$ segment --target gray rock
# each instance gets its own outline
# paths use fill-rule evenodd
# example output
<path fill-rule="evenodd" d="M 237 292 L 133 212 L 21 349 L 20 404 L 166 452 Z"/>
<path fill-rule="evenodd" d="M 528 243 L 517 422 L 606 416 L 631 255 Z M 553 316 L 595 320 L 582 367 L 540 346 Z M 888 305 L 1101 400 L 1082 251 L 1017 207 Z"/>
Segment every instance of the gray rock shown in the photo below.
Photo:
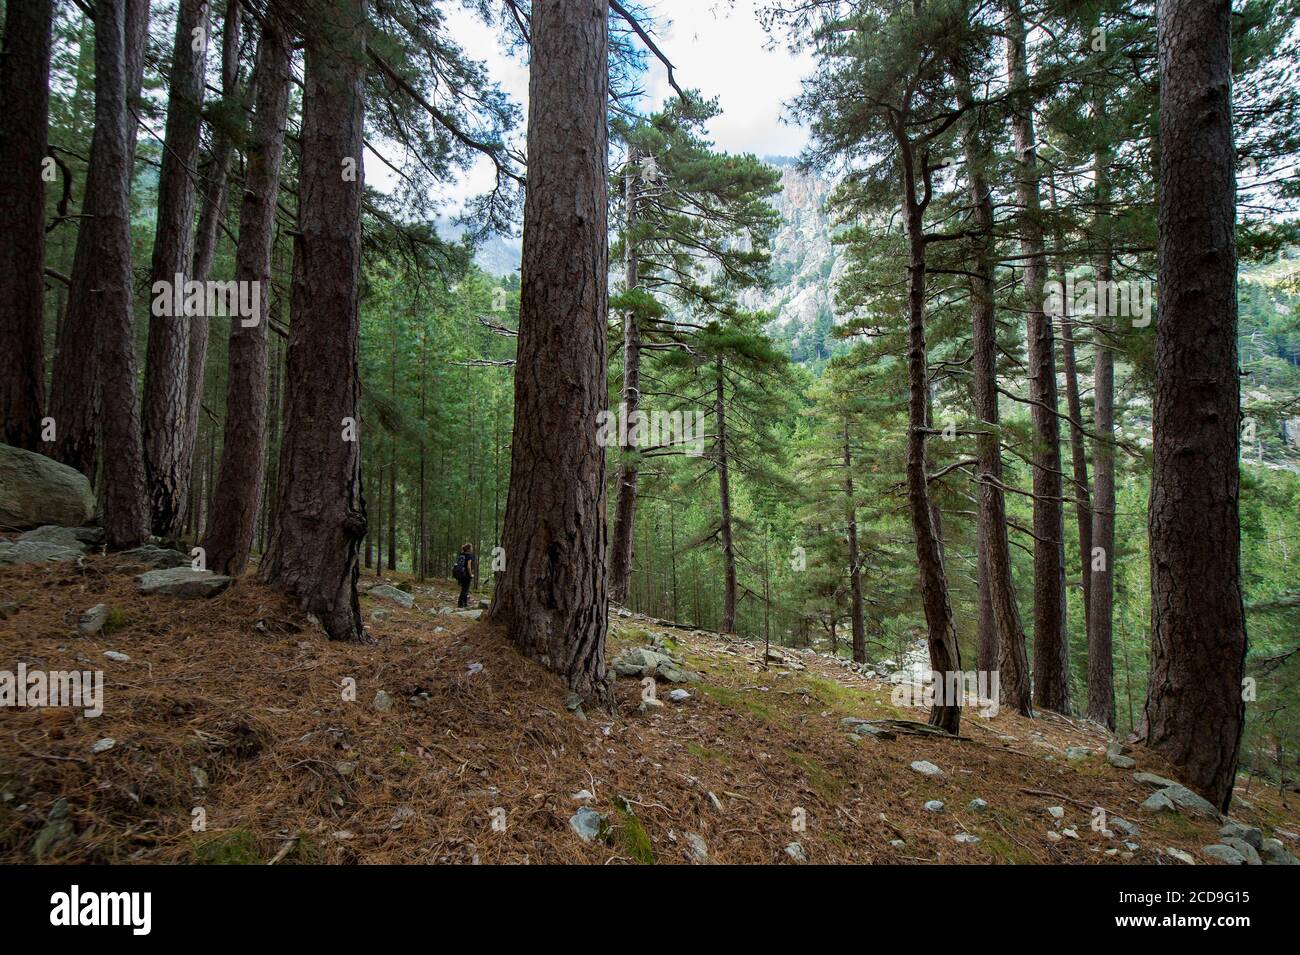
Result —
<path fill-rule="evenodd" d="M 1152 773 L 1144 772 L 1133 773 L 1133 777 L 1136 782 L 1158 788 L 1163 788 L 1179 784 L 1174 781 Z"/>
<path fill-rule="evenodd" d="M 1161 791 L 1177 806 L 1182 809 L 1213 818 L 1218 818 L 1220 814 L 1215 806 L 1188 788 L 1179 784 L 1175 784 Z"/>
<path fill-rule="evenodd" d="M 233 578 L 186 566 L 149 571 L 137 576 L 136 580 L 140 591 L 144 595 L 155 595 L 190 598 L 208 598 L 220 594 L 233 583 Z"/>
<path fill-rule="evenodd" d="M 76 470 L 43 455 L 0 443 L 0 527 L 21 530 L 49 525 L 77 527 L 90 522 L 95 514 L 95 500 L 88 479 Z"/>
<path fill-rule="evenodd" d="M 1150 811 L 1176 811 L 1176 806 L 1163 789 L 1153 794 L 1149 797 L 1141 804 L 1141 808 Z"/>
<path fill-rule="evenodd" d="M 974 798 L 968 805 L 968 809 L 975 812 L 983 812 L 987 810 L 989 805 L 986 801 L 981 798 Z"/>
<path fill-rule="evenodd" d="M 700 674 L 684 669 L 668 655 L 648 648 L 640 647 L 632 647 L 624 650 L 614 658 L 611 665 L 618 676 L 631 677 L 657 677 L 669 682 L 699 682 L 702 678 Z"/>
<path fill-rule="evenodd" d="M 385 691 L 381 689 L 377 691 L 373 701 L 373 705 L 375 709 L 381 712 L 386 712 L 392 709 L 394 704 L 393 698 Z"/>
<path fill-rule="evenodd" d="M 1272 838 L 1262 840 L 1262 850 L 1266 865 L 1300 865 L 1300 859 L 1298 859 L 1288 851 L 1280 840 Z"/>
<path fill-rule="evenodd" d="M 130 567 L 143 569 L 163 569 L 192 566 L 192 559 L 179 551 L 150 543 L 122 552 L 120 558 L 127 562 Z"/>
<path fill-rule="evenodd" d="M 412 595 L 393 586 L 384 584 L 368 591 L 369 596 L 388 600 L 407 609 L 414 607 L 414 599 Z"/>
<path fill-rule="evenodd" d="M 803 864 L 808 862 L 808 857 L 806 852 L 800 843 L 796 841 L 789 844 L 785 847 L 785 853 L 797 863 Z"/>
<path fill-rule="evenodd" d="M 1256 848 L 1244 840 L 1229 836 L 1223 836 L 1220 841 L 1225 845 L 1229 846 L 1234 849 L 1245 858 L 1248 865 L 1261 865 L 1262 863 Z"/>
<path fill-rule="evenodd" d="M 708 849 L 707 844 L 703 838 L 694 832 L 687 831 L 682 834 L 686 842 L 688 854 L 693 861 L 698 862 L 703 862 L 707 860 L 708 856 Z"/>
<path fill-rule="evenodd" d="M 465 609 L 456 611 L 451 615 L 473 620 L 478 620 L 482 618 L 483 611 L 479 609 Z"/>
<path fill-rule="evenodd" d="M 1124 769 L 1133 769 L 1136 765 L 1136 760 L 1131 757 L 1123 755 L 1119 753 L 1108 751 L 1106 755 L 1106 762 L 1117 768 Z"/>
<path fill-rule="evenodd" d="M 1194 857 L 1185 851 L 1172 847 L 1167 847 L 1165 851 L 1167 855 L 1187 865 L 1195 865 L 1196 861 Z"/>
<path fill-rule="evenodd" d="M 1079 746 L 1072 746 L 1067 748 L 1065 752 L 1067 760 L 1074 762 L 1086 760 L 1092 757 L 1095 753 L 1090 748 Z"/>
<path fill-rule="evenodd" d="M 854 734 L 882 740 L 891 740 L 896 738 L 896 734 L 890 730 L 865 719 L 850 717 L 841 718 L 841 725 Z"/>
<path fill-rule="evenodd" d="M 945 806 L 943 802 L 939 800 L 930 800 L 924 803 L 924 807 L 925 811 L 933 813 L 943 813 Z"/>
<path fill-rule="evenodd" d="M 569 825 L 583 841 L 589 843 L 600 837 L 607 824 L 605 816 L 590 807 L 582 806 L 569 818 Z"/>
<path fill-rule="evenodd" d="M 691 694 L 686 690 L 678 688 L 670 691 L 668 695 L 670 700 L 677 702 L 682 702 L 691 698 Z"/>
<path fill-rule="evenodd" d="M 44 541 L 20 541 L 14 542 L 0 542 L 0 566 L 35 564 L 75 560 L 83 555 L 82 549 Z"/>
<path fill-rule="evenodd" d="M 1201 851 L 1203 855 L 1230 865 L 1246 865 L 1247 858 L 1231 846 L 1224 844 L 1216 844 L 1203 847 Z"/>
<path fill-rule="evenodd" d="M 1121 817 L 1115 816 L 1109 817 L 1109 827 L 1118 831 L 1127 836 L 1132 837 L 1139 835 L 1140 831 L 1138 826 Z"/>
<path fill-rule="evenodd" d="M 131 658 L 125 653 L 114 650 L 108 650 L 103 653 L 103 657 L 115 662 L 129 662 Z"/>
<path fill-rule="evenodd" d="M 981 839 L 973 834 L 963 832 L 955 834 L 953 838 L 957 843 L 971 845 L 980 843 Z"/>
<path fill-rule="evenodd" d="M 107 622 L 109 614 L 109 608 L 107 604 L 99 603 L 89 609 L 80 615 L 77 626 L 80 633 L 87 636 L 99 634 Z"/>
<path fill-rule="evenodd" d="M 1229 819 L 1218 831 L 1221 837 L 1229 837 L 1242 840 L 1249 844 L 1254 849 L 1259 850 L 1263 849 L 1263 835 L 1260 829 L 1248 826 L 1238 821 Z"/>
<path fill-rule="evenodd" d="M 66 527 L 55 525 L 44 525 L 19 535 L 19 540 L 51 543 L 77 549 L 84 553 L 91 548 L 101 546 L 104 541 L 104 532 L 102 528 L 94 527 Z"/>
<path fill-rule="evenodd" d="M 895 839 L 890 841 L 890 845 L 897 850 L 901 850 L 905 848 L 906 844 L 903 840 L 899 839 Z"/>
<path fill-rule="evenodd" d="M 946 778 L 945 774 L 939 767 L 928 761 L 921 760 L 910 763 L 910 767 L 913 771 L 926 777 L 940 780 Z"/>
<path fill-rule="evenodd" d="M 100 739 L 92 745 L 91 752 L 97 754 L 105 752 L 113 748 L 117 742 L 112 738 L 106 737 Z"/>
<path fill-rule="evenodd" d="M 1048 807 L 1048 811 L 1052 818 L 1057 819 L 1063 819 L 1065 812 L 1063 807 L 1057 806 Z"/>
<path fill-rule="evenodd" d="M 38 864 L 44 862 L 48 851 L 56 844 L 72 836 L 75 830 L 69 817 L 69 807 L 65 798 L 59 797 L 52 806 L 45 825 L 37 836 L 33 846 L 33 857 Z"/>

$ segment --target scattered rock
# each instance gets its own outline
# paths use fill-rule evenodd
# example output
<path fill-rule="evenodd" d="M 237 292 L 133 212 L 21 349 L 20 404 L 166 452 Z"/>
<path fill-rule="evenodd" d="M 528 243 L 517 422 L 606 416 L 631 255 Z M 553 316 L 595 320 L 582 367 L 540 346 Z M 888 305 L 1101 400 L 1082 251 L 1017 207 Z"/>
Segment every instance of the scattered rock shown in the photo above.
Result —
<path fill-rule="evenodd" d="M 1263 847 L 1263 835 L 1260 829 L 1247 826 L 1235 820 L 1228 820 L 1218 831 L 1220 836 L 1239 839 L 1249 844 L 1253 848 L 1260 851 Z"/>
<path fill-rule="evenodd" d="M 854 734 L 882 740 L 891 740 L 896 738 L 896 733 L 869 720 L 852 717 L 841 718 L 841 724 Z"/>
<path fill-rule="evenodd" d="M 643 698 L 639 704 L 637 712 L 642 715 L 653 710 L 663 708 L 664 705 L 662 701 L 654 698 Z"/>
<path fill-rule="evenodd" d="M 50 849 L 58 843 L 72 836 L 75 830 L 69 817 L 69 806 L 65 798 L 59 797 L 52 806 L 45 825 L 37 836 L 33 846 L 34 859 L 38 863 L 42 863 Z"/>
<path fill-rule="evenodd" d="M 808 863 L 808 857 L 806 852 L 800 843 L 796 841 L 789 844 L 785 847 L 785 853 L 797 863 Z"/>
<path fill-rule="evenodd" d="M 1106 755 L 1106 761 L 1111 765 L 1117 768 L 1124 769 L 1133 769 L 1136 765 L 1136 761 L 1131 757 L 1123 755 L 1119 753 L 1108 751 Z"/>
<path fill-rule="evenodd" d="M 1261 865 L 1262 863 L 1259 855 L 1254 846 L 1242 839 L 1229 836 L 1221 837 L 1221 843 L 1234 849 L 1246 859 L 1247 864 L 1252 865 Z"/>
<path fill-rule="evenodd" d="M 99 603 L 89 609 L 80 615 L 77 626 L 80 633 L 86 636 L 91 636 L 100 633 L 109 619 L 109 608 L 107 604 Z"/>
<path fill-rule="evenodd" d="M 671 690 L 668 695 L 669 699 L 675 702 L 682 702 L 691 698 L 691 694 L 686 689 L 676 688 Z"/>
<path fill-rule="evenodd" d="M 980 843 L 982 839 L 972 834 L 964 832 L 953 835 L 953 840 L 960 844 L 972 845 Z"/>
<path fill-rule="evenodd" d="M 625 677 L 643 677 L 650 676 L 663 679 L 669 682 L 695 682 L 702 679 L 701 675 L 683 668 L 667 654 L 643 647 L 632 647 L 624 650 L 615 657 L 611 664 L 616 674 Z"/>
<path fill-rule="evenodd" d="M 1072 746 L 1067 748 L 1065 752 L 1067 760 L 1075 762 L 1086 760 L 1092 757 L 1095 753 L 1090 748 L 1081 746 Z"/>
<path fill-rule="evenodd" d="M 91 750 L 92 754 L 99 754 L 107 751 L 111 749 L 116 745 L 116 741 L 112 738 L 106 737 L 100 739 L 92 745 Z"/>
<path fill-rule="evenodd" d="M 1133 777 L 1136 782 L 1158 788 L 1163 788 L 1178 785 L 1175 781 L 1152 773 L 1144 772 L 1133 773 Z"/>
<path fill-rule="evenodd" d="M 82 556 L 83 552 L 80 548 L 42 541 L 27 541 L 22 540 L 15 542 L 0 542 L 0 566 L 36 564 L 75 560 Z"/>
<path fill-rule="evenodd" d="M 37 541 L 56 544 L 77 549 L 84 553 L 93 547 L 97 548 L 103 544 L 105 536 L 102 527 L 67 527 L 55 525 L 45 525 L 18 535 L 20 541 Z"/>
<path fill-rule="evenodd" d="M 1177 807 L 1213 818 L 1218 818 L 1220 814 L 1215 806 L 1188 788 L 1179 784 L 1175 784 L 1159 791 L 1164 795 Z"/>
<path fill-rule="evenodd" d="M 1167 855 L 1187 865 L 1195 865 L 1196 861 L 1194 857 L 1185 851 L 1172 847 L 1167 847 L 1165 851 Z"/>
<path fill-rule="evenodd" d="M 383 584 L 368 591 L 369 596 L 387 600 L 397 604 L 406 609 L 411 609 L 414 605 L 414 599 L 411 594 L 394 586 Z"/>
<path fill-rule="evenodd" d="M 131 658 L 125 653 L 114 650 L 108 650 L 103 653 L 104 657 L 114 662 L 129 662 Z"/>
<path fill-rule="evenodd" d="M 118 557 L 126 562 L 126 566 L 133 570 L 165 569 L 188 566 L 192 566 L 192 560 L 181 552 L 153 544 L 149 543 L 123 552 Z"/>
<path fill-rule="evenodd" d="M 943 802 L 939 800 L 930 800 L 924 803 L 924 808 L 927 812 L 936 813 L 942 813 L 945 807 Z"/>
<path fill-rule="evenodd" d="M 373 622 L 381 622 L 391 618 L 392 614 L 391 611 L 380 609 L 376 609 L 370 612 L 369 619 Z"/>
<path fill-rule="evenodd" d="M 687 845 L 688 854 L 692 861 L 697 862 L 703 862 L 707 860 L 708 856 L 708 849 L 707 844 L 703 838 L 696 833 L 688 831 L 684 831 L 683 835 Z"/>
<path fill-rule="evenodd" d="M 1061 835 L 1071 839 L 1078 839 L 1078 834 L 1076 830 L 1072 828 L 1066 828 L 1061 830 Z"/>
<path fill-rule="evenodd" d="M 1059 806 L 1048 807 L 1048 811 L 1052 818 L 1057 819 L 1063 819 L 1065 812 L 1063 807 Z"/>
<path fill-rule="evenodd" d="M 1138 835 L 1141 832 L 1138 826 L 1121 817 L 1115 816 L 1109 817 L 1109 827 L 1118 831 L 1127 836 L 1133 837 Z"/>
<path fill-rule="evenodd" d="M 52 525 L 76 528 L 93 520 L 96 503 L 88 479 L 78 471 L 41 454 L 0 443 L 0 527 L 23 529 Z"/>
<path fill-rule="evenodd" d="M 903 839 L 895 839 L 890 841 L 890 846 L 898 850 L 901 850 L 905 848 L 906 844 Z"/>
<path fill-rule="evenodd" d="M 483 611 L 479 609 L 463 609 L 455 611 L 452 615 L 472 620 L 478 620 L 481 618 Z"/>
<path fill-rule="evenodd" d="M 385 691 L 381 689 L 377 691 L 373 701 L 373 705 L 375 709 L 381 712 L 385 712 L 389 711 L 393 708 L 394 702 L 391 696 Z"/>
<path fill-rule="evenodd" d="M 1225 844 L 1214 844 L 1202 848 L 1202 854 L 1208 857 L 1230 865 L 1245 865 L 1247 861 L 1246 857 L 1233 847 Z"/>
<path fill-rule="evenodd" d="M 352 761 L 342 760 L 334 762 L 333 767 L 338 774 L 345 777 L 352 775 L 356 767 L 356 763 Z"/>
<path fill-rule="evenodd" d="M 569 825 L 583 841 L 589 843 L 600 837 L 607 824 L 606 817 L 590 807 L 582 806 L 569 818 Z"/>
<path fill-rule="evenodd" d="M 572 794 L 570 798 L 575 801 L 582 802 L 594 801 L 595 797 L 591 792 L 584 788 Z"/>
<path fill-rule="evenodd" d="M 191 598 L 209 598 L 220 594 L 233 583 L 233 578 L 186 566 L 149 571 L 135 577 L 141 594 Z"/>
<path fill-rule="evenodd" d="M 1062 838 L 1061 834 L 1055 831 L 1049 831 L 1046 834 L 1047 839 L 1051 842 L 1059 842 Z"/>
<path fill-rule="evenodd" d="M 910 768 L 917 773 L 930 778 L 942 780 L 946 778 L 945 774 L 939 767 L 928 761 L 921 760 L 910 763 Z"/>
<path fill-rule="evenodd" d="M 975 812 L 983 812 L 987 810 L 989 805 L 986 801 L 981 798 L 974 798 L 968 805 L 968 809 Z"/>
<path fill-rule="evenodd" d="M 1176 811 L 1176 807 L 1172 801 L 1166 794 L 1164 789 L 1153 794 L 1149 797 L 1141 804 L 1141 808 L 1150 811 Z"/>
<path fill-rule="evenodd" d="M 1262 840 L 1262 849 L 1267 865 L 1300 865 L 1300 859 L 1298 859 L 1288 851 L 1280 840 L 1272 838 Z"/>
<path fill-rule="evenodd" d="M 201 766 L 192 765 L 190 768 L 190 773 L 194 781 L 196 788 L 201 789 L 207 788 L 209 781 L 208 773 Z"/>
<path fill-rule="evenodd" d="M 467 673 L 471 676 L 483 671 L 484 665 L 480 662 L 472 662 L 467 665 Z"/>

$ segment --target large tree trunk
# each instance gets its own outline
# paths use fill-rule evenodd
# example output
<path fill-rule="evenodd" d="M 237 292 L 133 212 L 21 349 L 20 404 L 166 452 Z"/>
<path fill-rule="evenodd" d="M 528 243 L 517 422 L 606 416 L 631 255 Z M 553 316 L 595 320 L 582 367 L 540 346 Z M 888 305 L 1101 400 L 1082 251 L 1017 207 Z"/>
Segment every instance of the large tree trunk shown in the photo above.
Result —
<path fill-rule="evenodd" d="M 102 265 L 97 259 L 98 232 L 92 226 L 93 218 L 82 219 L 74 255 L 67 309 L 54 360 L 48 413 L 55 421 L 56 433 L 54 441 L 47 445 L 46 453 L 95 481 L 97 471 L 101 418 L 100 389 L 98 378 L 101 344 L 100 311 L 95 304 L 98 288 L 96 272 Z M 123 65 L 125 87 L 122 99 L 128 143 L 125 157 L 128 195 L 136 138 L 136 123 L 127 105 L 140 94 L 149 14 L 149 0 L 126 0 L 124 13 L 108 16 L 124 15 L 126 35 Z M 86 174 L 81 211 L 86 215 L 106 201 L 101 193 L 118 187 L 110 178 L 105 180 L 103 161 L 97 166 L 92 155 Z"/>
<path fill-rule="evenodd" d="M 730 482 L 730 463 L 727 440 L 724 367 L 720 359 L 716 366 L 715 401 L 715 414 L 717 433 L 716 447 L 720 513 L 719 537 L 722 548 L 724 571 L 724 602 L 719 633 L 734 633 L 735 627 L 737 596 L 737 580 L 732 521 Z"/>
<path fill-rule="evenodd" d="M 165 143 L 159 176 L 157 220 L 149 286 L 155 302 L 149 322 L 143 402 L 144 441 L 153 533 L 168 539 L 180 536 L 189 467 L 185 452 L 188 351 L 190 330 L 187 314 L 176 314 L 174 297 L 182 294 L 191 272 L 195 205 L 194 171 L 199 150 L 207 40 L 208 0 L 180 0 L 169 87 Z M 172 314 L 158 314 L 158 296 L 166 297 Z"/>
<path fill-rule="evenodd" d="M 1088 546 L 1097 553 L 1084 565 L 1089 577 L 1088 650 L 1088 718 L 1111 729 L 1115 727 L 1112 632 L 1114 539 L 1115 535 L 1114 392 L 1113 352 L 1108 327 L 1113 324 L 1103 314 L 1104 308 L 1098 307 L 1096 319 L 1098 326 L 1094 335 L 1094 395 L 1095 417 L 1094 470 L 1095 492 Z M 1106 174 L 1108 157 L 1103 151 L 1095 157 L 1097 202 L 1099 210 L 1106 208 L 1109 198 Z M 1111 278 L 1111 259 L 1108 238 L 1104 237 L 1096 268 L 1097 289 L 1108 289 Z M 1098 293 L 1098 304 L 1111 298 Z"/>
<path fill-rule="evenodd" d="M 249 142 L 236 255 L 236 281 L 258 284 L 262 312 L 256 324 L 247 327 L 239 317 L 231 320 L 224 438 L 219 473 L 214 493 L 212 516 L 205 543 L 209 567 L 219 573 L 237 575 L 244 571 L 252 548 L 264 477 L 267 435 L 269 315 L 265 314 L 270 293 L 276 204 L 288 106 L 290 78 L 290 49 L 284 30 L 272 12 L 264 22 L 257 53 L 255 113 Z"/>
<path fill-rule="evenodd" d="M 0 247 L 0 341 L 0 442 L 38 452 L 44 404 L 44 191 L 43 165 L 47 148 L 50 50 L 53 0 L 6 3 L 5 29 L 0 64 L 0 217 L 7 233 Z"/>
<path fill-rule="evenodd" d="M 927 625 L 927 638 L 931 667 L 936 685 L 936 697 L 928 722 L 956 735 L 960 728 L 961 701 L 937 692 L 949 683 L 949 677 L 961 671 L 960 655 L 939 536 L 936 532 L 928 487 L 927 452 L 929 390 L 928 357 L 925 333 L 926 249 L 923 218 L 924 209 L 916 194 L 915 157 L 907 137 L 905 120 L 899 118 L 894 130 L 903 158 L 903 203 L 909 252 L 908 275 L 908 424 L 906 484 L 920 579 L 921 598 Z"/>
<path fill-rule="evenodd" d="M 1028 98 L 1025 28 L 1019 0 L 1008 0 L 1007 64 L 1013 90 L 1022 97 L 1012 115 L 1013 140 L 1019 168 L 1017 176 L 1021 246 L 1025 262 L 1024 275 L 1031 410 L 1035 436 L 1033 457 L 1034 599 L 1034 705 L 1063 713 L 1069 711 L 1069 673 L 1064 576 L 1064 539 L 1060 445 L 1053 327 L 1044 310 L 1044 284 L 1046 268 L 1042 227 L 1032 100 Z"/>
<path fill-rule="evenodd" d="M 1247 641 L 1240 580 L 1239 473 L 1239 387 L 1237 349 L 1234 151 L 1231 109 L 1230 4 L 1225 0 L 1163 0 L 1159 9 L 1160 122 L 1161 139 L 1158 266 L 1161 307 L 1156 330 L 1153 471 L 1149 524 L 1152 591 L 1151 668 L 1142 725 L 1147 744 L 1175 765 L 1182 779 L 1225 812 L 1231 800 L 1245 711 L 1242 684 Z"/>
<path fill-rule="evenodd" d="M 359 545 L 366 532 L 366 515 L 360 480 L 360 457 L 356 423 L 359 417 L 359 288 L 360 283 L 366 0 L 325 0 L 307 21 L 305 86 L 300 148 L 298 230 L 294 257 L 285 421 L 279 466 L 274 527 L 259 572 L 260 579 L 301 602 L 304 609 L 317 615 L 331 639 L 356 640 L 364 638 L 357 591 Z"/>
<path fill-rule="evenodd" d="M 610 560 L 610 600 L 621 604 L 626 602 L 632 567 L 639 464 L 639 450 L 630 439 L 620 447 L 618 467 L 614 484 L 618 495 L 616 505 Z M 626 416 L 627 426 L 621 431 L 630 435 L 640 403 L 640 363 L 641 337 L 638 317 L 634 309 L 628 309 L 624 316 L 624 369 L 620 412 Z M 625 175 L 625 288 L 630 291 L 639 285 L 639 266 L 636 237 L 639 176 L 638 156 L 635 149 L 629 149 Z"/>
<path fill-rule="evenodd" d="M 138 545 L 148 537 L 148 512 L 139 405 L 137 400 L 133 313 L 130 220 L 131 161 L 134 123 L 127 104 L 128 77 L 127 36 L 139 25 L 129 21 L 126 0 L 101 0 L 96 6 L 96 80 L 95 127 L 91 150 L 91 173 L 98 183 L 93 196 L 87 191 L 85 231 L 78 244 L 78 256 L 84 239 L 90 261 L 83 286 L 74 285 L 73 292 L 81 296 L 79 308 L 99 317 L 94 323 L 102 339 L 98 375 L 104 446 L 113 450 L 103 458 L 103 523 L 108 549 L 122 549 Z"/>
<path fill-rule="evenodd" d="M 845 471 L 844 484 L 846 503 L 848 555 L 849 556 L 852 640 L 852 650 L 854 662 L 866 663 L 866 646 L 861 579 L 854 485 L 852 478 L 853 463 L 849 435 L 849 422 L 846 414 L 843 424 L 843 464 Z"/>
<path fill-rule="evenodd" d="M 1004 493 L 997 383 L 997 351 L 994 294 L 994 214 L 991 191 L 987 178 L 988 149 L 981 139 L 973 118 L 965 124 L 962 136 L 974 223 L 979 237 L 975 240 L 970 289 L 971 295 L 973 398 L 981 429 L 977 440 L 979 509 L 978 526 L 981 631 L 979 669 L 999 672 L 999 700 L 1023 715 L 1031 715 L 1029 665 L 1012 576 Z M 973 103 L 968 76 L 961 67 L 953 66 L 960 106 L 969 110 Z M 986 646 L 983 630 L 991 625 L 983 620 L 986 611 L 990 619 L 996 651 Z"/>
<path fill-rule="evenodd" d="M 502 624 L 521 651 L 561 675 L 572 691 L 612 704 L 612 686 L 603 661 L 608 612 L 606 548 L 605 450 L 598 441 L 598 415 L 607 405 L 606 311 L 608 298 L 607 173 L 608 28 L 606 0 L 538 0 L 533 4 L 529 93 L 528 178 L 525 206 L 520 325 L 515 380 L 515 422 L 509 487 L 503 533 L 505 568 L 498 578 L 491 617 Z"/>
<path fill-rule="evenodd" d="M 198 282 L 207 282 L 217 246 L 221 223 L 227 204 L 227 181 L 235 143 L 223 124 L 225 117 L 215 125 L 211 154 L 202 178 L 202 199 L 194 244 L 192 279 Z M 189 473 L 192 469 L 202 407 L 210 326 L 209 316 L 202 314 L 189 317 L 189 336 L 186 381 L 185 429 L 181 457 Z M 240 0 L 227 0 L 223 28 L 222 55 L 222 91 L 225 104 L 235 104 L 238 99 L 240 24 Z M 263 288 L 262 306 L 264 310 L 270 289 L 268 282 Z"/>

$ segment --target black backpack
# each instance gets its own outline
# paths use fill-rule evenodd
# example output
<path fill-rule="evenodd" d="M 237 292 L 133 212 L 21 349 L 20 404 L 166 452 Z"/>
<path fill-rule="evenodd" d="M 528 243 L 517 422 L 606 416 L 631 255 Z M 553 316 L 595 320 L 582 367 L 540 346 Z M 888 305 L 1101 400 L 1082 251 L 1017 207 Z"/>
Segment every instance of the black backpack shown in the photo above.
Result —
<path fill-rule="evenodd" d="M 470 559 L 470 555 L 462 553 L 458 556 L 453 569 L 453 577 L 458 581 L 463 581 L 469 579 L 470 575 L 468 566 Z"/>

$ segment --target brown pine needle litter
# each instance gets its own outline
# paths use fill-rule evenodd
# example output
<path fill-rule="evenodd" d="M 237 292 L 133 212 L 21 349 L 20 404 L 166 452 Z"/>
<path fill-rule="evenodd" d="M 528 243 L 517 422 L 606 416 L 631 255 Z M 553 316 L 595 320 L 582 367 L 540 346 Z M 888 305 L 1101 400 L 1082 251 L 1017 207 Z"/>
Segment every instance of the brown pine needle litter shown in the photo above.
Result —
<path fill-rule="evenodd" d="M 906 735 L 882 742 L 845 733 L 842 717 L 925 719 L 924 712 L 893 707 L 888 687 L 819 656 L 786 650 L 808 669 L 762 668 L 756 650 L 742 642 L 614 616 L 607 654 L 662 634 L 704 682 L 685 684 L 690 699 L 669 702 L 670 684 L 657 687 L 663 706 L 640 715 L 641 681 L 619 679 L 617 712 L 569 710 L 565 688 L 538 665 L 519 656 L 503 632 L 487 623 L 438 612 L 455 601 L 447 584 L 432 588 L 396 574 L 414 590 L 414 610 L 362 595 L 375 646 L 332 643 L 295 606 L 247 576 L 213 600 L 142 597 L 117 558 L 87 557 L 81 562 L 0 569 L 0 669 L 104 670 L 104 714 L 96 719 L 66 708 L 0 708 L 0 861 L 76 863 L 791 863 L 796 841 L 812 863 L 1169 863 L 1166 846 L 1193 853 L 1216 840 L 1216 821 L 1139 809 L 1149 790 L 1103 760 L 1104 738 L 1084 725 L 1060 719 L 1027 720 L 1005 712 L 988 721 L 967 710 L 962 740 Z M 1233 816 L 1266 829 L 1300 829 L 1300 815 L 1258 784 Z M 1097 805 L 1142 827 L 1130 859 L 1122 835 L 1093 831 L 1089 808 Z M 108 634 L 78 635 L 77 617 L 98 602 L 113 608 Z M 569 822 L 584 804 L 604 816 L 599 837 L 584 843 Z M 914 760 L 929 760 L 946 773 L 935 781 L 910 770 Z M 1063 757 L 1067 746 L 1089 746 L 1098 752 L 1081 763 Z M 1164 774 L 1146 753 L 1138 751 L 1139 768 Z M 954 842 L 960 832 L 980 837 L 975 845 Z M 130 655 L 125 663 L 104 658 L 109 649 Z M 922 809 L 935 798 L 946 806 L 939 814 Z M 380 690 L 392 701 L 387 711 L 375 706 Z M 990 805 L 982 812 L 967 807 L 978 796 Z M 1064 806 L 1064 820 L 1052 819 L 1047 808 Z"/>

